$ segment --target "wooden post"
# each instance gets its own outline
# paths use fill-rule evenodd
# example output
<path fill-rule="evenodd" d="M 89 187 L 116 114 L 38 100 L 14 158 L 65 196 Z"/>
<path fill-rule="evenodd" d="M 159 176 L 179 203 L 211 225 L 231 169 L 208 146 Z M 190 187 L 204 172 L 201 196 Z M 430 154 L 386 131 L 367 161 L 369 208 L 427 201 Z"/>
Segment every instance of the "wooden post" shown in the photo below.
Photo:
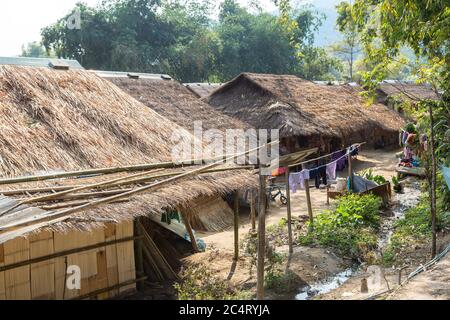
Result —
<path fill-rule="evenodd" d="M 191 244 L 195 253 L 199 252 L 199 250 L 194 234 L 187 216 L 183 209 L 179 211 L 182 217 L 182 219 L 184 223 L 189 236 L 191 240 Z"/>
<path fill-rule="evenodd" d="M 238 261 L 239 257 L 239 193 L 237 190 L 234 194 L 234 261 Z"/>
<path fill-rule="evenodd" d="M 258 228 L 258 246 L 257 269 L 257 300 L 264 300 L 264 283 L 265 249 L 265 225 L 266 203 L 266 183 L 265 176 L 262 175 L 260 166 L 259 173 L 259 212 L 258 221 L 259 219 Z"/>
<path fill-rule="evenodd" d="M 350 190 L 348 191 L 352 191 L 353 189 L 353 176 L 352 163 L 351 152 L 349 152 L 348 157 L 348 170 Z"/>
<path fill-rule="evenodd" d="M 137 278 L 143 277 L 145 273 L 144 269 L 143 250 L 142 237 L 135 242 L 135 255 Z M 139 219 L 141 218 L 136 218 L 134 222 L 134 230 L 135 236 L 142 236 L 142 232 L 139 223 Z M 140 291 L 144 290 L 144 284 L 145 284 L 144 280 L 137 282 L 137 287 L 138 291 Z"/>
<path fill-rule="evenodd" d="M 436 174 L 437 168 L 435 152 L 434 129 L 434 123 L 432 105 L 433 104 L 429 103 L 430 130 L 430 142 L 431 164 L 431 172 L 430 195 L 430 205 L 432 228 L 432 249 L 431 255 L 433 259 L 437 253 L 437 242 L 436 219 Z"/>
<path fill-rule="evenodd" d="M 285 178 L 286 188 L 287 208 L 287 219 L 288 231 L 288 235 L 289 253 L 293 254 L 293 249 L 292 228 L 291 207 L 290 189 L 289 180 L 289 175 L 290 171 L 288 166 L 286 167 Z"/>
<path fill-rule="evenodd" d="M 254 192 L 252 189 L 250 192 L 249 198 L 250 196 L 250 215 L 251 221 L 252 231 L 255 231 L 256 229 L 256 215 L 255 211 L 256 197 L 254 196 Z"/>
<path fill-rule="evenodd" d="M 310 191 L 309 180 L 305 180 L 305 191 L 307 203 L 308 213 L 311 226 L 313 225 L 313 220 L 314 222 L 313 215 L 313 214 L 311 202 Z M 303 165 L 301 168 L 303 169 Z"/>

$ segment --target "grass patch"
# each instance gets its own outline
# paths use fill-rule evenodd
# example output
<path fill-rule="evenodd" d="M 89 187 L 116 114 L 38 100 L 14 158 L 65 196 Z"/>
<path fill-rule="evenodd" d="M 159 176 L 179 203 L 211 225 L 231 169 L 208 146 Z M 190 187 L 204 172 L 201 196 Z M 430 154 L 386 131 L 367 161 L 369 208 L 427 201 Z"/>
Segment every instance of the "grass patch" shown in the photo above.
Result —
<path fill-rule="evenodd" d="M 194 264 L 185 269 L 182 274 L 182 281 L 174 285 L 177 295 L 178 300 L 247 300 L 253 298 L 253 293 L 246 291 L 241 291 L 235 288 L 231 287 L 227 281 L 216 276 L 203 264 Z"/>
<path fill-rule="evenodd" d="M 345 256 L 355 259 L 365 259 L 377 245 L 377 231 L 380 221 L 379 211 L 382 203 L 380 198 L 372 195 L 364 195 L 350 194 L 339 199 L 335 210 L 323 212 L 316 217 L 313 226 L 308 223 L 308 230 L 306 234 L 300 235 L 299 240 L 300 244 L 305 245 L 317 244 L 322 246 L 331 248 L 339 254 Z"/>

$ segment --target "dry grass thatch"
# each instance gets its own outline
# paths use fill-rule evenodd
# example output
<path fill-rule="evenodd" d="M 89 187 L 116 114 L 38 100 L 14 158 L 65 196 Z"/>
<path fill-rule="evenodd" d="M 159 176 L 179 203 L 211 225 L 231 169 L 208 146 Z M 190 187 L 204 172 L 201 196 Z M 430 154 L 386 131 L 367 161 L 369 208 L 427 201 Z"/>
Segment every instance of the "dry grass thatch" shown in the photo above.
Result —
<path fill-rule="evenodd" d="M 184 85 L 196 96 L 199 98 L 203 98 L 208 96 L 214 91 L 218 89 L 222 84 L 220 83 L 185 83 Z"/>
<path fill-rule="evenodd" d="M 432 87 L 428 85 L 409 83 L 398 81 L 394 81 L 390 82 L 382 82 L 379 87 L 378 92 L 382 101 L 389 98 L 399 98 L 403 100 L 412 101 L 417 101 L 427 99 L 436 100 L 440 99 L 439 98 L 438 94 L 434 91 Z"/>
<path fill-rule="evenodd" d="M 228 116 L 216 110 L 206 103 L 197 98 L 183 85 L 173 80 L 151 79 L 142 78 L 136 79 L 119 77 L 115 78 L 107 78 L 133 97 L 160 114 L 191 132 L 193 131 L 193 125 L 194 121 L 202 121 L 204 130 L 215 129 L 223 131 L 227 129 L 245 129 L 250 126 L 237 119 Z"/>
<path fill-rule="evenodd" d="M 13 66 L 0 66 L 0 177 L 24 175 L 39 172 L 78 170 L 80 169 L 171 161 L 171 138 L 174 130 L 180 127 L 134 99 L 110 82 L 86 71 L 58 71 L 41 68 L 28 68 Z M 195 199 L 206 196 L 212 196 L 255 185 L 257 181 L 249 171 L 239 171 L 204 174 L 165 186 L 153 192 L 132 198 L 130 202 L 117 204 L 110 204 L 87 212 L 74 215 L 69 222 L 51 227 L 60 231 L 65 229 L 69 226 L 83 230 L 94 227 L 96 219 L 113 219 L 117 221 L 142 215 L 159 214 L 166 208 L 185 206 Z M 52 185 L 59 182 L 52 181 L 26 184 L 37 187 Z M 82 184 L 80 179 L 64 180 L 64 184 L 70 181 L 76 184 Z M 1 189 L 23 188 L 23 185 L 10 185 Z M 115 175 L 109 175 L 107 179 L 113 179 Z M 83 183 L 93 183 L 88 179 Z M 180 139 L 188 139 L 183 135 Z"/>
<path fill-rule="evenodd" d="M 315 84 L 290 75 L 272 75 L 244 73 L 213 92 L 207 99 L 210 104 L 226 114 L 242 120 L 257 128 L 280 129 L 280 137 L 302 136 L 306 137 L 318 135 L 331 138 L 338 138 L 344 142 L 354 142 L 351 137 L 369 138 L 379 132 L 386 132 L 392 135 L 397 135 L 398 129 L 404 125 L 404 119 L 396 112 L 383 105 L 377 104 L 367 107 L 358 93 L 358 89 L 350 86 L 331 86 Z"/>

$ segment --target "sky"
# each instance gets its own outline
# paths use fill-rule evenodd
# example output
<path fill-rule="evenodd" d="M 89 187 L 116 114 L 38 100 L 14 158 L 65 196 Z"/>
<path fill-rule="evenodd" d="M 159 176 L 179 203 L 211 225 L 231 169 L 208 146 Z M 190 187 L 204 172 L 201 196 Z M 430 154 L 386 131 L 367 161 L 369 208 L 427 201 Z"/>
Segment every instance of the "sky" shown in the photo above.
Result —
<path fill-rule="evenodd" d="M 40 40 L 40 30 L 44 27 L 50 25 L 69 12 L 79 0 L 2 0 L 0 3 L 0 56 L 16 56 L 21 54 L 22 45 L 34 41 Z M 262 8 L 270 12 L 274 12 L 276 8 L 271 0 L 259 0 Z M 94 6 L 102 0 L 82 0 L 81 2 Z M 309 2 L 326 3 L 330 0 L 296 0 L 302 2 Z M 253 0 L 239 0 L 243 5 Z"/>

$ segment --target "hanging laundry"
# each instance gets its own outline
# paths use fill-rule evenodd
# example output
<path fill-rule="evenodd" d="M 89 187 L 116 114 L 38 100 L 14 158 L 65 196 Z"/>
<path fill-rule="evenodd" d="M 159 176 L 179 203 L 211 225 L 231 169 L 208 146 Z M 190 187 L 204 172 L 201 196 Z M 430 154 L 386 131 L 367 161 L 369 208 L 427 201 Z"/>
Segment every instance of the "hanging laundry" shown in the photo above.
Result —
<path fill-rule="evenodd" d="M 412 159 L 413 155 L 412 149 L 407 146 L 404 149 L 404 155 L 405 159 Z"/>
<path fill-rule="evenodd" d="M 443 175 L 449 189 L 450 191 L 450 168 L 442 166 L 441 168 L 443 173 Z"/>
<path fill-rule="evenodd" d="M 303 189 L 305 188 L 305 182 L 307 182 L 307 184 L 310 177 L 310 171 L 306 169 L 305 169 L 300 172 L 292 173 L 290 173 L 289 178 L 289 184 L 291 192 L 295 194 L 298 188 Z"/>
<path fill-rule="evenodd" d="M 321 183 L 321 179 L 324 185 L 327 185 L 326 169 L 326 165 L 322 166 L 312 170 L 310 170 L 310 177 L 311 179 L 315 179 L 315 186 L 318 190 L 319 188 Z"/>
<path fill-rule="evenodd" d="M 334 180 L 336 179 L 336 175 L 337 161 L 336 161 L 329 163 L 326 167 L 326 172 L 329 179 Z"/>
<path fill-rule="evenodd" d="M 404 145 L 406 144 L 409 133 L 407 131 L 403 131 L 402 134 L 402 144 Z"/>
<path fill-rule="evenodd" d="M 281 167 L 279 168 L 278 168 L 272 171 L 272 176 L 280 176 L 285 174 L 286 173 L 286 169 L 285 167 Z"/>
<path fill-rule="evenodd" d="M 336 170 L 341 171 L 345 168 L 346 161 L 346 157 L 344 157 L 346 154 L 346 150 L 343 150 L 336 153 L 332 156 L 332 160 L 337 160 L 336 166 Z"/>

